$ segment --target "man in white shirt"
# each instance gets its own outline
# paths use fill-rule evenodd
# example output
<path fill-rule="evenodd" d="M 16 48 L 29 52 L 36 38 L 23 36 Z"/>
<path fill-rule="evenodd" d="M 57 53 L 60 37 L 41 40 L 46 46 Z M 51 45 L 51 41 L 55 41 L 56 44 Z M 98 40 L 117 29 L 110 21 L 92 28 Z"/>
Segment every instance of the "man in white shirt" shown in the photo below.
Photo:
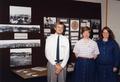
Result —
<path fill-rule="evenodd" d="M 45 51 L 45 55 L 48 61 L 48 82 L 67 82 L 65 81 L 66 79 L 66 65 L 69 58 L 69 40 L 67 39 L 68 38 L 62 35 L 64 30 L 64 24 L 61 22 L 57 22 L 54 29 L 55 29 L 55 34 L 54 34 L 50 36 L 46 39 Z"/>

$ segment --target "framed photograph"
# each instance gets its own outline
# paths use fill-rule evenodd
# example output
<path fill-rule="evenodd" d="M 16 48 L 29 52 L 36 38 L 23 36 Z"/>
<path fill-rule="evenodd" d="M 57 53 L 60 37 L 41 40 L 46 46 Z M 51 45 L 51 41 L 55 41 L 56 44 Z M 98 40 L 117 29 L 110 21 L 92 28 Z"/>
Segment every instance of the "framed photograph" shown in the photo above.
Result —
<path fill-rule="evenodd" d="M 18 25 L 4 24 L 0 24 L 0 32 L 21 32 L 19 33 L 24 32 L 36 32 L 40 33 L 40 25 Z"/>
<path fill-rule="evenodd" d="M 79 31 L 79 19 L 71 19 L 70 22 L 70 31 Z"/>
<path fill-rule="evenodd" d="M 91 19 L 91 25 L 92 29 L 100 29 L 100 19 Z"/>
<path fill-rule="evenodd" d="M 17 6 L 10 6 L 9 8 L 10 14 L 9 12 L 10 16 L 9 17 L 10 23 L 15 24 L 30 24 L 31 22 L 31 7 L 27 7 Z"/>
<path fill-rule="evenodd" d="M 16 49 L 10 49 L 10 67 L 24 66 L 28 65 L 32 65 L 32 49 L 30 48 L 20 48 Z"/>
<path fill-rule="evenodd" d="M 85 27 L 86 26 L 90 27 L 90 19 L 81 19 L 80 22 L 80 27 Z"/>
<path fill-rule="evenodd" d="M 92 39 L 96 41 L 97 40 L 99 39 L 99 34 L 93 34 L 93 38 Z"/>
<path fill-rule="evenodd" d="M 14 33 L 14 39 L 28 39 L 28 34 L 26 33 Z"/>
<path fill-rule="evenodd" d="M 54 28 L 54 26 L 56 22 L 56 17 L 44 17 L 43 20 L 45 29 L 46 28 Z"/>
<path fill-rule="evenodd" d="M 28 40 L 0 40 L 0 48 L 23 48 L 26 47 L 24 48 L 29 47 L 40 47 L 40 39 L 30 39 Z"/>

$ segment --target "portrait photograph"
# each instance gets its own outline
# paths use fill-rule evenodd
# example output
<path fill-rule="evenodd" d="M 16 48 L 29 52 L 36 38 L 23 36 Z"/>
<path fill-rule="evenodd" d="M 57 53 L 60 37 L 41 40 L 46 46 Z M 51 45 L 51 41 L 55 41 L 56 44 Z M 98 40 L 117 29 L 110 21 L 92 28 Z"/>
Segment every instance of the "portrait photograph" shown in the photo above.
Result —
<path fill-rule="evenodd" d="M 79 20 L 77 19 L 71 19 L 70 22 L 70 31 L 79 31 Z"/>

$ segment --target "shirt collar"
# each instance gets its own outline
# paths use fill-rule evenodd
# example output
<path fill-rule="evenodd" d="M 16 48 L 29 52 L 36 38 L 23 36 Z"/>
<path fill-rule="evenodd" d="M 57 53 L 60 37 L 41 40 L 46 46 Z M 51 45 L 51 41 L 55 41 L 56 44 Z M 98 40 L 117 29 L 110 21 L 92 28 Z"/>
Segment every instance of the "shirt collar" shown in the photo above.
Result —
<path fill-rule="evenodd" d="M 56 36 L 62 36 L 62 34 L 58 35 L 59 34 L 55 33 Z"/>
<path fill-rule="evenodd" d="M 88 40 L 88 43 L 92 42 L 91 41 L 90 37 Z M 81 39 L 84 44 L 85 42 L 83 38 Z"/>

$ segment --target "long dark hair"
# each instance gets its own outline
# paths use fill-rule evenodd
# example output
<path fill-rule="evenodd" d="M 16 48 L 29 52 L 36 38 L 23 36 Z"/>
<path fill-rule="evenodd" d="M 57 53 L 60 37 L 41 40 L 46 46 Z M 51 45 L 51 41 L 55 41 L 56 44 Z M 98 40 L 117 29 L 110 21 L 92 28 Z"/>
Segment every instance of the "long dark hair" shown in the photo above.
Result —
<path fill-rule="evenodd" d="M 102 30 L 100 34 L 100 39 L 103 39 L 103 31 L 106 30 L 107 30 L 109 34 L 109 38 L 107 39 L 113 39 L 114 41 L 115 37 L 112 31 L 109 27 L 105 26 Z"/>

